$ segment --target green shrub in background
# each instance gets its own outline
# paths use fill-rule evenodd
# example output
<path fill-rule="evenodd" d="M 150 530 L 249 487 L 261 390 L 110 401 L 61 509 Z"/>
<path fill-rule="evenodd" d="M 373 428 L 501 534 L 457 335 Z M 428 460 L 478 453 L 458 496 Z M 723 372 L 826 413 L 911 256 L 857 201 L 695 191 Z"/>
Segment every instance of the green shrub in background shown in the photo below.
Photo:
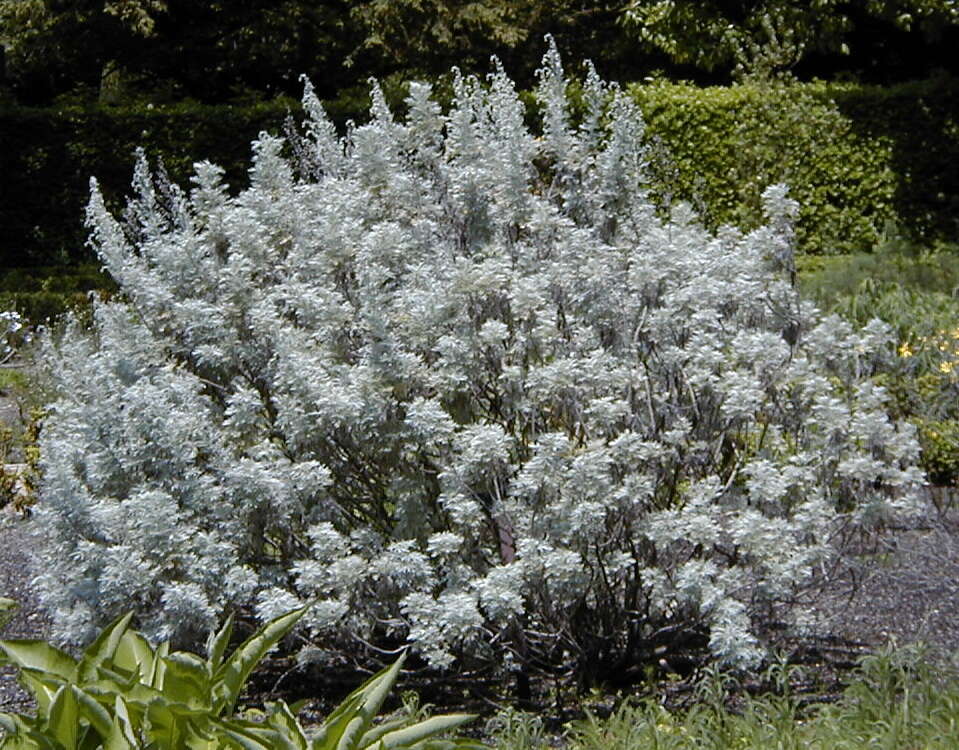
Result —
<path fill-rule="evenodd" d="M 418 720 L 404 715 L 380 723 L 375 720 L 397 677 L 404 658 L 375 675 L 350 694 L 319 726 L 307 732 L 296 719 L 296 710 L 282 701 L 270 704 L 262 722 L 234 714 L 239 696 L 255 666 L 296 624 L 306 611 L 305 607 L 272 619 L 227 657 L 226 652 L 232 633 L 232 619 L 208 639 L 206 659 L 187 652 L 170 652 L 168 641 L 154 648 L 141 634 L 129 628 L 132 614 L 123 615 L 103 631 L 78 660 L 43 641 L 0 640 L 0 664 L 5 661 L 19 668 L 21 684 L 37 699 L 36 715 L 0 713 L 0 747 L 4 750 L 150 749 L 159 750 L 239 748 L 246 750 L 378 750 L 414 748 L 421 750 L 483 749 L 483 745 L 467 739 L 438 739 L 474 717 L 463 713 Z M 14 603 L 0 598 L 0 613 Z"/>
<path fill-rule="evenodd" d="M 959 480 L 959 299 L 939 292 L 927 292 L 911 289 L 898 282 L 863 282 L 857 294 L 840 299 L 835 309 L 846 317 L 865 317 L 872 306 L 872 315 L 890 323 L 900 332 L 897 366 L 880 380 L 893 397 L 893 411 L 913 422 L 917 427 L 922 451 L 921 464 L 933 485 L 954 486 Z"/>
<path fill-rule="evenodd" d="M 95 292 L 101 298 L 112 294 L 116 288 L 115 283 L 95 265 L 88 264 L 77 266 L 14 268 L 0 274 L 0 310 L 15 311 L 33 327 L 55 319 L 68 311 L 83 313 L 88 309 L 91 292 Z"/>
<path fill-rule="evenodd" d="M 628 87 L 644 111 L 650 133 L 668 148 L 675 168 L 661 174 L 666 183 L 655 189 L 699 203 L 712 225 L 727 223 L 750 227 L 759 221 L 759 196 L 766 185 L 786 179 L 802 208 L 798 230 L 800 250 L 812 253 L 858 252 L 874 246 L 886 221 L 895 220 L 910 232 L 927 239 L 956 237 L 959 204 L 959 81 L 945 78 L 884 88 L 849 84 L 752 84 L 708 88 L 658 81 Z M 145 144 L 150 158 L 162 157 L 172 181 L 186 186 L 194 160 L 207 159 L 224 167 L 227 184 L 245 186 L 249 142 L 262 130 L 281 133 L 288 113 L 300 114 L 298 102 L 280 100 L 246 106 L 203 106 L 197 105 L 64 108 L 45 110 L 10 108 L 0 110 L 0 223 L 4 228 L 0 260 L 7 267 L 88 260 L 82 220 L 91 175 L 96 174 L 109 205 L 115 209 L 128 190 L 135 146 Z M 327 105 L 331 119 L 341 128 L 349 118 L 364 121 L 369 99 L 367 90 L 349 89 Z M 383 86 L 389 102 L 404 98 L 399 80 L 390 80 Z"/>
<path fill-rule="evenodd" d="M 207 159 L 223 165 L 230 180 L 242 185 L 250 149 L 243 144 L 262 130 L 281 131 L 288 111 L 299 104 L 282 100 L 245 106 L 203 106 L 186 104 L 153 108 L 149 104 L 122 108 L 99 107 L 46 109 L 0 109 L 0 175 L 0 224 L 5 228 L 0 260 L 5 267 L 33 266 L 90 260 L 85 248 L 86 232 L 82 225 L 90 178 L 95 173 L 116 203 L 127 192 L 135 147 L 146 143 L 149 154 L 162 158 L 172 181 L 186 185 L 194 160 Z"/>
<path fill-rule="evenodd" d="M 54 319 L 69 311 L 80 311 L 86 309 L 89 303 L 89 298 L 86 293 L 72 292 L 57 292 L 39 291 L 37 292 L 0 292 L 0 309 L 16 311 L 26 320 L 35 325 Z"/>
<path fill-rule="evenodd" d="M 863 285 L 895 281 L 903 287 L 919 292 L 955 296 L 959 291 L 959 244 L 935 243 L 929 246 L 919 244 L 902 237 L 895 226 L 887 226 L 881 240 L 871 252 L 848 255 L 828 256 L 804 256 L 797 259 L 800 288 L 805 295 L 830 308 L 840 300 L 847 300 L 847 304 L 857 304 L 855 300 Z M 868 309 L 850 310 L 855 317 L 868 314 Z M 862 307 L 868 307 L 869 301 L 864 298 L 857 303 Z"/>
<path fill-rule="evenodd" d="M 24 414 L 22 401 L 20 405 L 22 425 L 18 429 L 0 425 L 0 509 L 8 505 L 23 516 L 29 516 L 32 512 L 32 506 L 36 503 L 38 486 L 41 475 L 39 446 L 38 441 L 44 411 L 36 408 L 30 410 L 28 414 Z M 0 371 L 1 376 L 10 371 Z M 4 387 L 0 392 L 7 392 Z"/>
<path fill-rule="evenodd" d="M 650 132 L 663 140 L 676 167 L 672 193 L 705 207 L 709 222 L 715 226 L 727 223 L 749 229 L 760 222 L 759 197 L 765 185 L 785 180 L 801 208 L 797 233 L 800 250 L 809 253 L 847 253 L 868 250 L 878 242 L 885 223 L 894 220 L 910 233 L 928 240 L 956 237 L 959 196 L 959 82 L 950 78 L 884 88 L 851 84 L 753 82 L 737 86 L 705 88 L 661 81 L 629 87 L 643 109 Z"/>
<path fill-rule="evenodd" d="M 877 379 L 891 395 L 891 408 L 897 417 L 909 419 L 917 427 L 922 451 L 921 465 L 934 485 L 951 486 L 959 484 L 959 247 L 941 244 L 926 250 L 893 234 L 870 255 L 805 258 L 800 263 L 800 283 L 804 292 L 824 308 L 861 325 L 877 316 L 892 326 L 899 341 L 893 367 Z"/>
<path fill-rule="evenodd" d="M 116 288 L 109 276 L 102 272 L 99 266 L 94 264 L 85 264 L 66 267 L 60 266 L 32 267 L 16 267 L 0 273 L 0 292 L 26 293 L 43 291 L 61 293 L 87 292 L 95 290 L 112 290 Z"/>

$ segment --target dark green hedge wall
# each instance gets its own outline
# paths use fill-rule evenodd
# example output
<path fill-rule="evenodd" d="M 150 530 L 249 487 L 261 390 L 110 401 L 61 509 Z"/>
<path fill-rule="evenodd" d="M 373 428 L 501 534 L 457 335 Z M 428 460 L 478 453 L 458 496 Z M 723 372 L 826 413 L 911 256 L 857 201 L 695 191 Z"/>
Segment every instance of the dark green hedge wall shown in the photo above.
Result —
<path fill-rule="evenodd" d="M 871 248 L 889 220 L 925 239 L 956 239 L 959 229 L 959 80 L 947 78 L 885 88 L 845 84 L 759 85 L 708 88 L 656 82 L 628 87 L 644 109 L 651 135 L 659 138 L 672 158 L 656 161 L 660 191 L 698 203 L 710 224 L 733 223 L 747 228 L 759 222 L 759 193 L 770 182 L 786 180 L 803 206 L 800 223 L 801 250 L 813 253 L 849 252 Z M 245 185 L 250 143 L 262 129 L 279 132 L 289 111 L 299 112 L 296 101 L 281 101 L 249 106 L 197 106 L 40 110 L 0 109 L 0 261 L 7 267 L 89 261 L 82 221 L 90 177 L 96 175 L 108 200 L 118 208 L 129 189 L 135 146 L 143 144 L 152 158 L 162 156 L 172 180 L 186 185 L 194 162 L 206 158 L 223 166 L 235 188 Z M 365 96 L 353 92 L 330 106 L 335 121 L 364 120 Z"/>
<path fill-rule="evenodd" d="M 0 258 L 6 267 L 44 265 L 89 260 L 83 220 L 91 176 L 96 176 L 110 204 L 122 208 L 124 196 L 129 193 L 136 147 L 143 144 L 152 160 L 161 156 L 172 181 L 187 185 L 194 162 L 207 159 L 224 167 L 231 185 L 243 185 L 250 158 L 250 143 L 261 130 L 280 131 L 287 114 L 297 103 L 281 101 L 247 107 L 225 106 L 185 106 L 173 108 L 96 108 L 51 110 L 15 109 L 0 111 Z"/>

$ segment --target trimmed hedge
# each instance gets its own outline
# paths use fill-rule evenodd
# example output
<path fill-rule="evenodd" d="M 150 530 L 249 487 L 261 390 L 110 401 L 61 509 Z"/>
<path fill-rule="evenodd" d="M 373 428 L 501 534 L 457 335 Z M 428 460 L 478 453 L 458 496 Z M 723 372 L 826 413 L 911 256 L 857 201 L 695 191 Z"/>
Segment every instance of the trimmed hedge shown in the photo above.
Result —
<path fill-rule="evenodd" d="M 83 223 L 91 176 L 96 176 L 113 208 L 121 206 L 124 195 L 129 194 L 136 146 L 143 145 L 152 159 L 161 156 L 172 181 L 186 186 L 195 161 L 207 159 L 225 167 L 229 183 L 239 186 L 245 183 L 250 154 L 249 145 L 260 130 L 279 131 L 288 112 L 299 104 L 283 100 L 249 106 L 198 106 L 114 108 L 10 109 L 0 111 L 0 218 L 3 234 L 0 256 L 6 267 L 48 265 L 90 260 Z"/>
<path fill-rule="evenodd" d="M 38 325 L 53 320 L 69 310 L 80 312 L 87 310 L 91 293 L 95 293 L 102 297 L 116 292 L 116 284 L 94 264 L 77 266 L 59 267 L 15 268 L 0 274 L 0 310 L 14 310 L 31 325 Z"/>
<path fill-rule="evenodd" d="M 922 240 L 956 239 L 959 229 L 959 79 L 943 78 L 885 88 L 850 84 L 743 85 L 725 88 L 701 88 L 686 84 L 660 83 L 629 87 L 645 113 L 650 132 L 662 138 L 673 158 L 672 192 L 700 204 L 713 226 L 725 223 L 751 228 L 759 223 L 759 196 L 767 183 L 785 181 L 802 207 L 798 230 L 800 249 L 810 253 L 847 253 L 872 249 L 889 221 Z"/>
<path fill-rule="evenodd" d="M 847 84 L 748 85 L 706 88 L 661 82 L 630 86 L 646 115 L 650 134 L 661 139 L 673 158 L 657 162 L 661 191 L 699 204 L 711 225 L 730 223 L 748 227 L 758 222 L 759 193 L 770 182 L 786 180 L 802 206 L 799 230 L 801 250 L 813 253 L 852 252 L 872 248 L 888 221 L 926 240 L 956 238 L 959 213 L 959 80 L 944 78 L 885 88 Z M 151 157 L 162 156 L 172 180 L 186 185 L 195 160 L 209 159 L 223 166 L 234 188 L 245 186 L 250 142 L 260 130 L 280 131 L 289 112 L 299 113 L 299 104 L 290 99 L 247 106 L 199 106 L 63 109 L 40 110 L 16 108 L 0 111 L 0 227 L 0 257 L 7 267 L 89 260 L 82 223 L 90 176 L 97 175 L 106 198 L 117 207 L 129 190 L 135 147 L 145 145 Z M 364 120 L 367 96 L 352 90 L 329 106 L 334 121 Z M 401 98 L 392 84 L 389 99 Z"/>

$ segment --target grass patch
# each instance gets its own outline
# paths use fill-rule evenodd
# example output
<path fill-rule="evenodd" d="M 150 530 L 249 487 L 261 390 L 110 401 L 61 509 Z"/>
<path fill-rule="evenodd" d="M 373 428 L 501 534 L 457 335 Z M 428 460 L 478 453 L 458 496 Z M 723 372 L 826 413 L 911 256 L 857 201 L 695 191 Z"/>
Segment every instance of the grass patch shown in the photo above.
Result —
<path fill-rule="evenodd" d="M 802 255 L 797 258 L 800 291 L 827 310 L 848 305 L 848 298 L 872 295 L 885 287 L 894 286 L 902 290 L 921 294 L 942 295 L 955 300 L 959 295 L 959 245 L 939 242 L 929 246 L 916 243 L 897 234 L 894 229 L 889 229 L 886 236 L 873 252 L 850 255 Z"/>
<path fill-rule="evenodd" d="M 503 750 L 524 750 L 560 746 L 575 750 L 643 750 L 652 749 L 741 750 L 865 748 L 955 748 L 959 729 L 959 674 L 952 668 L 935 668 L 923 659 L 920 649 L 886 650 L 862 659 L 842 697 L 833 704 L 810 705 L 790 689 L 797 669 L 778 665 L 765 677 L 772 680 L 773 691 L 755 696 L 743 691 L 735 679 L 714 672 L 701 682 L 688 707 L 668 711 L 657 696 L 625 701 L 605 719 L 588 713 L 585 719 L 568 724 L 562 736 L 549 735 L 538 716 L 508 712 L 491 721 L 489 727 L 494 746 Z"/>
<path fill-rule="evenodd" d="M 25 392 L 29 390 L 30 386 L 30 379 L 26 373 L 20 369 L 4 367 L 0 369 L 0 391 L 5 392 Z"/>

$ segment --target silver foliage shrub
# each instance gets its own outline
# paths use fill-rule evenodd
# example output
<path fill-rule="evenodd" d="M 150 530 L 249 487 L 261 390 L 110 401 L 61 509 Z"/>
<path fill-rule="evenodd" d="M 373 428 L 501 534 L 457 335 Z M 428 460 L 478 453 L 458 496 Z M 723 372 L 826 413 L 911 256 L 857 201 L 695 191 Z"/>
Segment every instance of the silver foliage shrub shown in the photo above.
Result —
<path fill-rule="evenodd" d="M 407 640 L 436 667 L 476 659 L 518 669 L 549 664 L 599 669 L 646 659 L 669 632 L 705 632 L 712 654 L 727 664 L 750 664 L 762 654 L 756 627 L 809 586 L 837 552 L 836 542 L 914 508 L 918 484 L 916 436 L 884 413 L 885 394 L 868 379 L 891 353 L 890 332 L 877 322 L 859 331 L 801 301 L 790 284 L 795 204 L 778 185 L 764 194 L 768 224 L 746 235 L 731 227 L 710 235 L 682 205 L 665 221 L 647 196 L 641 114 L 630 99 L 590 71 L 583 87 L 583 116 L 572 123 L 559 56 L 551 47 L 540 70 L 541 135 L 531 133 L 512 83 L 501 70 L 484 81 L 456 76 L 454 102 L 445 114 L 424 84 L 410 84 L 406 119 L 396 120 L 374 84 L 370 121 L 339 138 L 306 82 L 306 130 L 285 159 L 283 140 L 263 133 L 254 144 L 250 187 L 231 198 L 216 166 L 200 162 L 188 192 L 154 177 L 141 154 L 125 221 L 110 216 L 94 183 L 88 216 L 93 244 L 123 294 L 97 306 L 92 332 L 75 325 L 46 345 L 46 363 L 61 390 L 43 429 L 44 482 L 38 516 L 47 544 L 39 586 L 60 638 L 81 642 L 117 613 L 134 607 L 143 630 L 158 639 L 195 637 L 233 608 L 266 620 L 305 601 L 318 600 L 307 619 L 314 653 Z"/>

